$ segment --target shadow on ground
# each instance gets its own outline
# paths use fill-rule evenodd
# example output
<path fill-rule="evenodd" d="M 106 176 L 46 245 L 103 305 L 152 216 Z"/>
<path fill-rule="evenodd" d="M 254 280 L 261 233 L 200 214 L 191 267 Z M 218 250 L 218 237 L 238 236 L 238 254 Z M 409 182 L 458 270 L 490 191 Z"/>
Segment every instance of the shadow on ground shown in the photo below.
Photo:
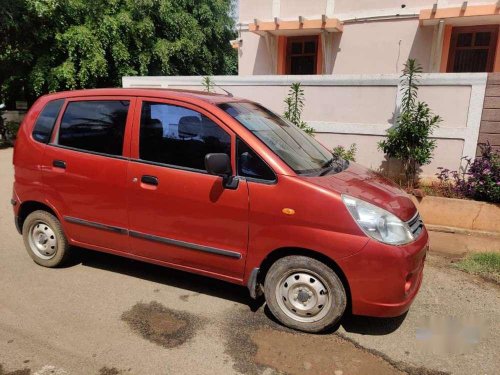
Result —
<path fill-rule="evenodd" d="M 257 311 L 263 304 L 263 300 L 256 301 L 250 298 L 247 288 L 219 280 L 148 263 L 109 254 L 89 250 L 85 249 L 75 248 L 70 261 L 65 267 L 71 267 L 80 264 L 87 267 L 91 267 L 117 273 L 182 289 L 193 292 L 212 296 L 225 299 L 248 306 L 253 311 Z"/>
<path fill-rule="evenodd" d="M 86 266 L 119 273 L 125 275 L 187 290 L 193 292 L 225 299 L 245 305 L 253 312 L 257 311 L 266 303 L 263 297 L 254 300 L 249 296 L 247 288 L 219 280 L 147 263 L 113 255 L 76 248 L 73 258 L 66 267 L 70 267 L 79 264 Z M 395 318 L 377 318 L 358 316 L 347 313 L 339 324 L 327 333 L 331 333 L 337 330 L 341 324 L 346 331 L 368 335 L 387 335 L 397 330 L 406 318 L 406 314 Z M 267 317 L 276 323 L 279 324 L 266 307 L 263 311 Z"/>

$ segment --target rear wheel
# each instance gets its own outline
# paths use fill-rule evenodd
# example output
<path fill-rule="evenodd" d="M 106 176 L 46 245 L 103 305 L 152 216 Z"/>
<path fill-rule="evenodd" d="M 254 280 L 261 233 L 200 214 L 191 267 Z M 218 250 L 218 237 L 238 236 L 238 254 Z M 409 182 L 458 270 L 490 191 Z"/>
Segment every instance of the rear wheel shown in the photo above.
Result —
<path fill-rule="evenodd" d="M 271 267 L 266 275 L 264 287 L 267 305 L 275 317 L 281 322 L 288 327 L 307 332 L 320 332 L 333 326 L 340 320 L 346 308 L 346 294 L 343 284 L 335 272 L 325 264 L 315 259 L 303 256 L 287 256 L 276 261 Z"/>
<path fill-rule="evenodd" d="M 69 256 L 70 248 L 59 221 L 54 215 L 42 210 L 38 210 L 29 214 L 25 220 L 23 226 L 23 237 L 25 246 L 32 259 L 39 265 L 47 267 L 56 267 L 63 263 Z"/>

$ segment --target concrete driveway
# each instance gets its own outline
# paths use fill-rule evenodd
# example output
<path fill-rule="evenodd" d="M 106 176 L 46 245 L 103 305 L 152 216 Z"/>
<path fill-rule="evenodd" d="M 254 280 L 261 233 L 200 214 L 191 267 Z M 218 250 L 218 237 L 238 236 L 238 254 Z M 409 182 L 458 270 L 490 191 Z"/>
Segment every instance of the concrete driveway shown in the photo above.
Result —
<path fill-rule="evenodd" d="M 336 374 L 386 374 L 413 373 L 494 374 L 500 366 L 497 350 L 500 346 L 500 295 L 498 287 L 449 268 L 446 260 L 432 255 L 426 267 L 423 287 L 407 316 L 394 319 L 346 318 L 337 332 L 321 335 L 299 334 L 283 328 L 273 321 L 262 301 L 253 302 L 244 288 L 205 278 L 95 252 L 79 250 L 73 262 L 65 268 L 51 269 L 41 268 L 31 261 L 14 226 L 10 203 L 12 176 L 12 150 L 0 150 L 0 375 L 93 374 L 105 375 L 128 374 Z"/>

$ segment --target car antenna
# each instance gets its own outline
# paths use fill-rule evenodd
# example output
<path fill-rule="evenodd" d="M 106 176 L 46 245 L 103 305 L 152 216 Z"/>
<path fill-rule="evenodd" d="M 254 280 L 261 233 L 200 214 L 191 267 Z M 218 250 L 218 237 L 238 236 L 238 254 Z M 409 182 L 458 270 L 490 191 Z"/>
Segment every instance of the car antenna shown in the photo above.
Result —
<path fill-rule="evenodd" d="M 212 82 L 212 86 L 213 85 L 219 88 L 224 91 L 227 95 L 227 96 L 232 97 L 233 97 L 233 94 L 227 90 L 217 84 L 216 84 Z"/>

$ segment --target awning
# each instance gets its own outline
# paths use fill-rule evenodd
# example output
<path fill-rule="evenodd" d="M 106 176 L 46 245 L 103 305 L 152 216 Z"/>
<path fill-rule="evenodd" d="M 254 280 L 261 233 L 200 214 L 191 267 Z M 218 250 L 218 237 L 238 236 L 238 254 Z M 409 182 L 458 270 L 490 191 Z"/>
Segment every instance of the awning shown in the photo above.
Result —
<path fill-rule="evenodd" d="M 426 26 L 437 25 L 442 19 L 448 25 L 459 26 L 463 26 L 489 24 L 500 24 L 500 1 L 490 4 L 484 5 L 468 6 L 467 1 L 464 1 L 463 5 L 460 7 L 438 8 L 436 3 L 432 9 L 425 9 L 421 10 L 419 18 L 421 25 Z"/>
<path fill-rule="evenodd" d="M 318 34 L 323 31 L 332 32 L 342 32 L 343 27 L 339 19 L 326 17 L 319 19 L 304 19 L 303 17 L 299 17 L 299 19 L 295 21 L 283 21 L 276 18 L 272 21 L 263 21 L 255 20 L 254 23 L 249 24 L 249 31 L 253 32 L 260 35 L 265 35 L 267 34 L 288 36 L 311 35 Z"/>

